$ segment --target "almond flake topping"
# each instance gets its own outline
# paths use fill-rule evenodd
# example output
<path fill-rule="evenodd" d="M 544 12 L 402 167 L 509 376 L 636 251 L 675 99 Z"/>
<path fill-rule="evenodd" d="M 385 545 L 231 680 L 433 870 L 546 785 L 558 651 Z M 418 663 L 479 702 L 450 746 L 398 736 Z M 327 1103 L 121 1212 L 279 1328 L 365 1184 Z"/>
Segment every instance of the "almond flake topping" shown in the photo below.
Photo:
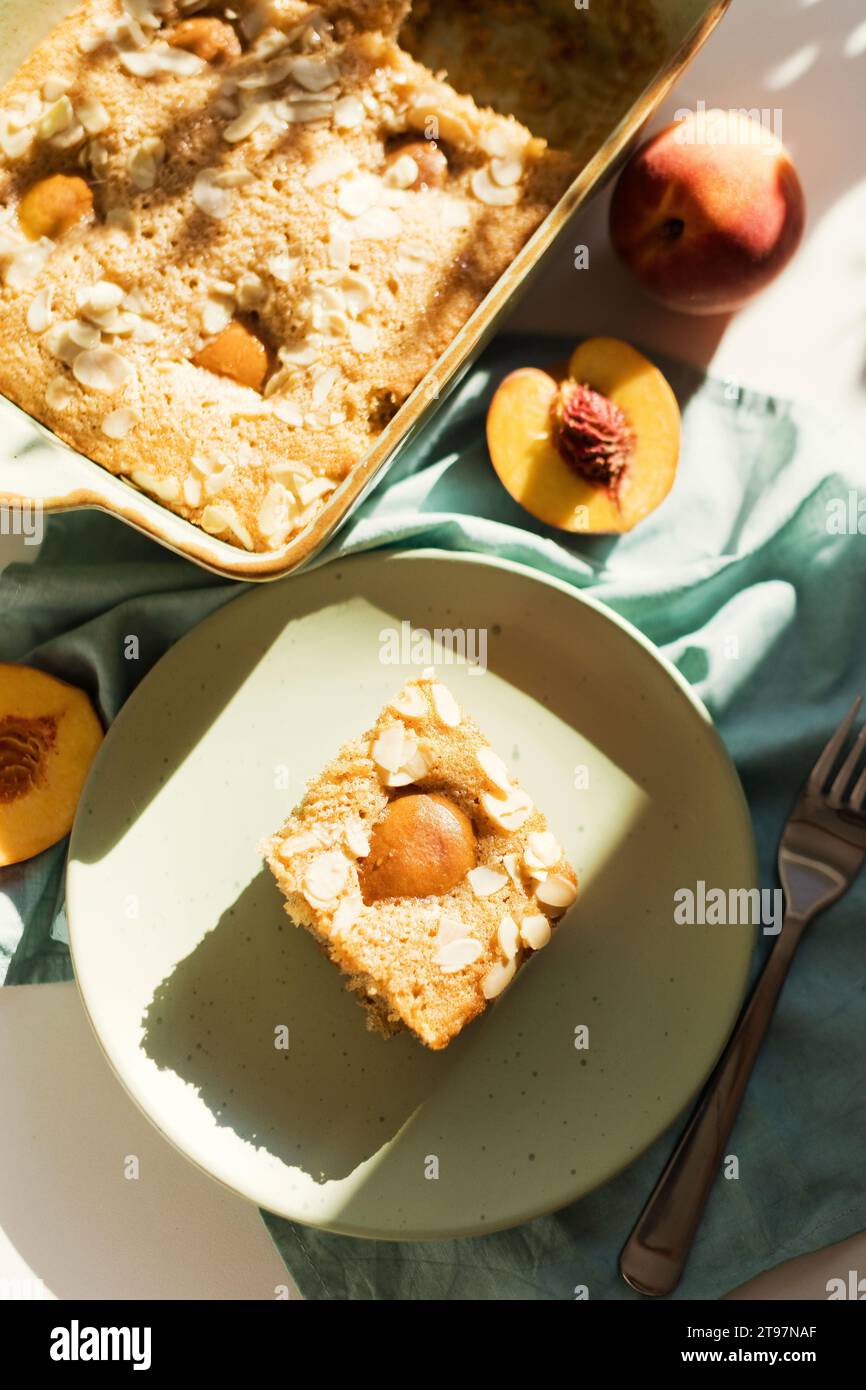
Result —
<path fill-rule="evenodd" d="M 299 854 L 322 847 L 319 838 L 313 833 L 309 831 L 301 831 L 285 838 L 279 846 L 277 852 L 280 859 L 284 862 L 288 863 Z"/>
<path fill-rule="evenodd" d="M 476 759 L 481 769 L 493 784 L 506 793 L 511 790 L 512 780 L 507 768 L 501 758 L 488 745 L 483 745 L 476 751 Z"/>
<path fill-rule="evenodd" d="M 461 721 L 461 713 L 459 705 L 450 690 L 444 684 L 436 682 L 432 685 L 431 692 L 434 708 L 437 716 L 441 723 L 447 727 L 452 728 L 457 727 Z"/>
<path fill-rule="evenodd" d="M 389 773 L 396 772 L 403 760 L 406 730 L 399 720 L 385 727 L 373 743 L 370 752 L 375 763 L 384 771 Z"/>
<path fill-rule="evenodd" d="M 558 915 L 570 906 L 575 900 L 577 896 L 577 888 L 573 882 L 563 874 L 549 874 L 538 886 L 535 891 L 536 898 L 545 908 L 549 908 L 554 915 Z"/>
<path fill-rule="evenodd" d="M 75 378 L 88 390 L 112 394 L 122 389 L 134 375 L 134 370 L 130 363 L 111 349 L 104 347 L 98 347 L 91 350 L 84 350 L 75 357 L 72 367 Z"/>
<path fill-rule="evenodd" d="M 550 941 L 552 932 L 549 919 L 544 914 L 529 914 L 522 919 L 520 930 L 520 938 L 524 945 L 533 950 L 540 950 Z"/>
<path fill-rule="evenodd" d="M 335 903 L 345 890 L 349 876 L 350 868 L 349 862 L 340 851 L 326 851 L 311 861 L 304 874 L 302 890 L 304 896 L 311 906 L 326 908 Z"/>
<path fill-rule="evenodd" d="M 101 431 L 108 438 L 118 440 L 125 438 L 137 424 L 138 418 L 132 410 L 127 408 L 119 408 L 105 416 L 101 424 Z"/>
<path fill-rule="evenodd" d="M 520 160 L 513 158 L 494 158 L 490 164 L 490 174 L 494 183 L 503 188 L 513 186 L 519 182 L 523 174 L 523 166 Z"/>
<path fill-rule="evenodd" d="M 223 220 L 230 214 L 234 201 L 236 189 L 252 181 L 252 175 L 244 168 L 230 169 L 210 168 L 202 169 L 197 175 L 193 184 L 192 195 L 193 202 L 204 214 L 215 220 Z"/>
<path fill-rule="evenodd" d="M 45 287 L 36 294 L 28 307 L 27 316 L 27 325 L 30 331 L 36 334 L 40 334 L 44 332 L 50 327 L 53 320 L 52 310 L 53 288 Z"/>
<path fill-rule="evenodd" d="M 338 937 L 350 930 L 362 913 L 364 906 L 362 896 L 358 893 L 344 898 L 338 903 L 332 919 L 331 934 L 332 938 Z"/>
<path fill-rule="evenodd" d="M 367 832 L 359 822 L 353 822 L 346 826 L 344 833 L 345 844 L 349 851 L 357 858 L 364 858 L 370 853 L 370 841 Z"/>
<path fill-rule="evenodd" d="M 352 129 L 361 124 L 364 118 L 364 107 L 362 103 L 356 96 L 348 95 L 338 100 L 335 105 L 333 115 L 335 125 L 337 129 Z"/>
<path fill-rule="evenodd" d="M 219 536 L 229 531 L 245 548 L 251 551 L 254 547 L 252 538 L 234 508 L 227 503 L 209 504 L 203 510 L 200 521 L 201 526 L 207 533 Z"/>
<path fill-rule="evenodd" d="M 482 794 L 482 806 L 491 819 L 502 829 L 511 832 L 520 829 L 533 809 L 533 803 L 528 794 L 518 787 L 513 787 L 504 798 L 487 793 Z"/>
<path fill-rule="evenodd" d="M 154 187 L 159 170 L 165 158 L 166 150 L 164 142 L 159 137 L 148 137 L 140 142 L 131 152 L 127 160 L 127 171 L 134 187 L 140 191 L 147 191 Z"/>
<path fill-rule="evenodd" d="M 474 170 L 471 181 L 471 187 L 476 199 L 489 206 L 511 206 L 520 201 L 520 188 L 515 184 L 502 186 L 494 181 L 488 168 L 484 167 Z"/>
<path fill-rule="evenodd" d="M 291 66 L 291 75 L 295 82 L 309 92 L 319 94 L 338 80 L 340 75 L 339 68 L 332 62 L 320 57 L 310 56 L 301 56 L 293 60 Z"/>
<path fill-rule="evenodd" d="M 437 947 L 445 946 L 455 941 L 465 939 L 468 935 L 467 928 L 460 918 L 452 914 L 444 913 L 440 916 L 435 943 Z"/>
<path fill-rule="evenodd" d="M 133 469 L 130 475 L 131 479 L 138 487 L 162 500 L 170 503 L 178 500 L 180 495 L 180 481 L 175 477 L 160 477 L 144 469 Z"/>
<path fill-rule="evenodd" d="M 52 410 L 65 410 L 71 405 L 75 398 L 75 390 L 67 377 L 61 374 L 50 379 L 46 391 L 45 402 Z"/>
<path fill-rule="evenodd" d="M 524 853 L 524 861 L 529 870 L 545 870 L 553 868 L 560 860 L 562 853 L 561 848 L 552 832 L 548 831 L 540 832 L 529 832 Z"/>
<path fill-rule="evenodd" d="M 512 959 L 504 964 L 500 962 L 495 963 L 482 979 L 482 993 L 487 1000 L 492 1000 L 501 994 L 514 977 L 516 970 L 516 960 Z"/>
<path fill-rule="evenodd" d="M 266 119 L 268 115 L 268 103 L 252 102 L 234 119 L 223 129 L 223 139 L 229 143 L 237 143 L 245 139 L 255 131 Z"/>
<path fill-rule="evenodd" d="M 454 940 L 437 948 L 435 960 L 443 974 L 457 973 L 475 961 L 481 954 L 483 949 L 480 941 L 467 936 L 461 939 Z"/>
<path fill-rule="evenodd" d="M 408 718 L 420 718 L 426 716 L 428 707 L 422 692 L 415 684 L 408 684 L 391 702 L 391 708 L 395 709 L 398 713 Z"/>
<path fill-rule="evenodd" d="M 519 942 L 519 935 L 518 928 L 512 917 L 506 914 L 500 921 L 497 931 L 497 941 L 506 961 L 512 961 L 517 954 Z"/>
<path fill-rule="evenodd" d="M 479 898 L 489 897 L 499 892 L 508 882 L 507 874 L 495 870 L 487 866 L 478 866 L 468 872 L 466 876 L 474 895 Z"/>

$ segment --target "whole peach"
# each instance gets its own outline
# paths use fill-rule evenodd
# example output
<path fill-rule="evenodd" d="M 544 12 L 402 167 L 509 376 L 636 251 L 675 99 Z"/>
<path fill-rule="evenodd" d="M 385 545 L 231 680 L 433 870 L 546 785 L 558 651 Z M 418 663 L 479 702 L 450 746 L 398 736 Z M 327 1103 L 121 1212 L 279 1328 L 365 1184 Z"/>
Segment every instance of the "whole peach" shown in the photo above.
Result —
<path fill-rule="evenodd" d="M 670 307 L 698 315 L 736 310 L 774 279 L 791 258 L 801 239 L 805 218 L 805 200 L 798 175 L 787 151 L 775 135 L 743 111 L 699 110 L 672 124 L 647 141 L 628 162 L 615 187 L 610 210 L 610 232 L 613 248 L 648 292 Z"/>

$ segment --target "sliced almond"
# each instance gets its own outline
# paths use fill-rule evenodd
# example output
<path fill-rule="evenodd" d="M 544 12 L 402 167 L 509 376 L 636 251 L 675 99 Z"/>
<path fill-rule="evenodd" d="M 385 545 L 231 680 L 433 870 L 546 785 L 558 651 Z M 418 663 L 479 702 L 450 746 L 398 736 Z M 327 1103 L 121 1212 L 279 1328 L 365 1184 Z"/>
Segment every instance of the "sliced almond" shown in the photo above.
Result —
<path fill-rule="evenodd" d="M 503 854 L 502 863 L 509 877 L 515 886 L 522 891 L 523 886 L 518 864 L 518 856 L 514 853 Z"/>
<path fill-rule="evenodd" d="M 54 243 L 47 238 L 42 238 L 37 242 L 31 243 L 17 251 L 9 258 L 4 273 L 4 283 L 13 290 L 22 289 L 36 279 L 54 248 Z"/>
<path fill-rule="evenodd" d="M 26 322 L 30 331 L 36 334 L 40 334 L 44 332 L 50 327 L 53 320 L 52 310 L 53 288 L 49 286 L 38 291 L 28 307 Z"/>
<path fill-rule="evenodd" d="M 405 717 L 416 719 L 424 717 L 428 711 L 428 707 L 422 691 L 415 684 L 408 684 L 391 702 L 391 707 Z"/>
<path fill-rule="evenodd" d="M 200 322 L 202 330 L 206 336 L 211 337 L 217 335 L 231 322 L 235 312 L 235 300 L 225 295 L 210 294 L 201 306 Z"/>
<path fill-rule="evenodd" d="M 92 136 L 104 132 L 110 124 L 110 117 L 104 106 L 97 100 L 79 101 L 75 109 L 76 116 L 88 134 Z"/>
<path fill-rule="evenodd" d="M 52 378 L 47 385 L 45 400 L 49 408 L 60 411 L 67 409 L 73 402 L 75 398 L 75 390 L 68 378 L 61 374 Z"/>
<path fill-rule="evenodd" d="M 379 197 L 381 189 L 381 181 L 377 175 L 370 173 L 359 173 L 351 179 L 346 180 L 340 187 L 337 196 L 337 205 L 346 216 L 356 218 L 373 206 Z"/>
<path fill-rule="evenodd" d="M 378 341 L 378 332 L 374 325 L 352 320 L 348 325 L 348 339 L 353 350 L 360 355 L 367 355 L 374 350 Z"/>
<path fill-rule="evenodd" d="M 475 896 L 479 898 L 487 898 L 499 892 L 508 882 L 508 875 L 483 865 L 476 867 L 468 872 L 466 877 Z"/>
<path fill-rule="evenodd" d="M 506 914 L 500 921 L 497 931 L 497 938 L 499 946 L 506 960 L 511 962 L 517 954 L 519 942 L 519 934 L 517 925 L 511 916 Z"/>
<path fill-rule="evenodd" d="M 355 95 L 348 95 L 341 98 L 335 103 L 333 115 L 335 128 L 340 129 L 354 129 L 363 122 L 365 112 L 363 104 Z"/>
<path fill-rule="evenodd" d="M 182 489 L 183 493 L 183 499 L 189 507 L 196 508 L 201 505 L 203 494 L 203 490 L 201 480 L 192 475 L 188 475 L 184 480 Z"/>
<path fill-rule="evenodd" d="M 290 495 L 280 483 L 275 482 L 268 490 L 260 506 L 257 516 L 257 523 L 262 534 L 270 540 L 271 544 L 277 547 L 284 541 L 290 529 L 292 508 Z"/>
<path fill-rule="evenodd" d="M 490 175 L 494 183 L 503 188 L 511 187 L 519 182 L 523 175 L 523 162 L 515 157 L 493 158 L 489 164 Z"/>
<path fill-rule="evenodd" d="M 71 102 L 68 96 L 64 94 L 51 104 L 40 120 L 38 126 L 38 133 L 44 139 L 50 139 L 70 127 L 75 119 L 75 113 Z"/>
<path fill-rule="evenodd" d="M 304 176 L 304 184 L 309 188 L 313 189 L 335 182 L 356 168 L 356 160 L 348 151 L 338 150 L 315 161 L 307 170 Z"/>
<path fill-rule="evenodd" d="M 113 394 L 122 389 L 135 375 L 132 365 L 117 353 L 107 347 L 98 347 L 92 350 L 86 350 L 77 355 L 72 365 L 72 370 L 75 377 L 86 389 L 102 393 Z"/>
<path fill-rule="evenodd" d="M 228 503 L 208 504 L 203 510 L 200 522 L 203 529 L 210 534 L 217 535 L 222 535 L 227 532 L 234 536 L 248 550 L 253 550 L 254 546 L 251 536 L 234 509 Z"/>
<path fill-rule="evenodd" d="M 154 187 L 159 170 L 165 158 L 166 148 L 164 142 L 157 137 L 149 137 L 138 144 L 131 152 L 127 160 L 127 171 L 134 187 L 140 191 L 147 191 Z"/>
<path fill-rule="evenodd" d="M 224 220 L 230 213 L 235 200 L 235 190 L 250 181 L 251 176 L 246 169 L 231 169 L 225 170 L 209 167 L 199 171 L 194 181 L 191 195 L 194 203 L 204 214 L 215 220 Z"/>
<path fill-rule="evenodd" d="M 541 832 L 536 831 L 528 833 L 526 846 L 524 853 L 524 859 L 528 867 L 539 869 L 551 869 L 561 860 L 562 850 L 554 835 L 549 830 Z"/>
<path fill-rule="evenodd" d="M 101 432 L 107 437 L 114 440 L 120 440 L 126 437 L 138 422 L 138 417 L 130 408 L 120 408 L 106 415 L 101 422 Z"/>
<path fill-rule="evenodd" d="M 388 186 L 400 189 L 409 189 L 415 184 L 419 176 L 419 165 L 411 154 L 400 154 L 389 166 L 383 176 L 384 183 Z"/>
<path fill-rule="evenodd" d="M 229 143 L 237 143 L 249 137 L 266 119 L 268 108 L 266 103 L 253 102 L 249 105 L 223 129 L 223 139 Z"/>
<path fill-rule="evenodd" d="M 495 182 L 491 176 L 489 169 L 485 166 L 474 171 L 471 181 L 471 188 L 476 198 L 487 206 L 501 207 L 515 205 L 520 199 L 520 189 L 516 184 L 504 187 Z"/>
<path fill-rule="evenodd" d="M 361 240 L 390 240 L 398 237 L 402 229 L 400 218 L 390 208 L 381 206 L 372 206 L 358 215 L 353 222 L 353 235 Z"/>
<path fill-rule="evenodd" d="M 301 56 L 294 59 L 291 65 L 291 77 L 308 92 L 319 93 L 339 80 L 340 72 L 336 64 L 324 58 L 312 56 Z"/>
<path fill-rule="evenodd" d="M 545 880 L 537 886 L 535 893 L 536 899 L 555 916 L 563 912 L 575 901 L 577 895 L 577 887 L 569 878 L 562 874 L 549 874 Z"/>
<path fill-rule="evenodd" d="M 455 915 L 443 912 L 439 919 L 436 941 L 436 946 L 440 948 L 459 940 L 468 939 L 468 929 L 461 919 Z"/>
<path fill-rule="evenodd" d="M 400 720 L 383 728 L 372 744 L 370 754 L 376 765 L 386 772 L 395 773 L 403 762 L 406 742 L 406 731 Z"/>
<path fill-rule="evenodd" d="M 436 954 L 436 962 L 443 974 L 457 973 L 471 964 L 479 957 L 482 952 L 481 942 L 469 936 L 450 942 L 438 948 Z"/>
<path fill-rule="evenodd" d="M 482 795 L 482 806 L 491 819 L 502 829 L 511 832 L 520 829 L 533 809 L 532 799 L 521 789 L 514 786 L 504 798 L 494 796 L 488 793 Z"/>
<path fill-rule="evenodd" d="M 482 771 L 493 784 L 504 792 L 510 792 L 512 785 L 512 779 L 505 764 L 492 748 L 483 744 L 476 752 L 476 760 Z"/>
<path fill-rule="evenodd" d="M 368 833 L 360 823 L 354 822 L 346 826 L 344 833 L 345 845 L 356 858 L 364 858 L 370 853 L 370 842 Z"/>
<path fill-rule="evenodd" d="M 77 356 L 82 351 L 82 347 L 71 337 L 71 329 L 77 326 L 77 321 L 65 321 L 52 325 L 42 338 L 42 342 L 48 352 L 66 365 L 71 366 Z"/>
<path fill-rule="evenodd" d="M 80 350 L 89 350 L 94 349 L 100 344 L 102 335 L 101 330 L 97 325 L 85 322 L 80 319 L 70 321 L 64 325 L 72 342 Z"/>
<path fill-rule="evenodd" d="M 498 962 L 493 965 L 483 978 L 481 984 L 483 996 L 488 1000 L 492 1000 L 501 994 L 514 977 L 517 968 L 515 958 L 504 963 Z"/>
<path fill-rule="evenodd" d="M 300 406 L 292 400 L 275 400 L 271 407 L 271 412 L 286 425 L 296 428 L 302 425 L 303 419 L 303 413 Z"/>
<path fill-rule="evenodd" d="M 350 866 L 344 855 L 338 851 L 327 851 L 314 858 L 306 869 L 303 877 L 302 892 L 308 903 L 313 907 L 326 908 L 334 904 L 344 891 L 348 883 Z"/>
<path fill-rule="evenodd" d="M 441 723 L 447 727 L 452 728 L 457 727 L 461 721 L 461 712 L 457 701 L 449 689 L 443 683 L 437 682 L 431 686 L 431 694 L 434 708 L 437 716 Z"/>
<path fill-rule="evenodd" d="M 301 831 L 285 838 L 279 846 L 277 852 L 280 859 L 284 862 L 289 863 L 298 855 L 322 847 L 319 839 L 314 833 L 307 831 Z"/>
<path fill-rule="evenodd" d="M 411 734 L 406 734 L 405 738 L 403 760 L 399 768 L 387 776 L 386 785 L 392 788 L 409 785 L 425 776 L 429 770 L 429 766 L 425 757 Z"/>
<path fill-rule="evenodd" d="M 131 471 L 130 476 L 133 482 L 143 490 L 164 501 L 171 503 L 179 500 L 181 489 L 179 480 L 175 477 L 159 477 L 148 470 L 139 468 Z"/>
<path fill-rule="evenodd" d="M 520 928 L 520 938 L 524 945 L 533 950 L 542 949 L 551 939 L 552 932 L 549 919 L 543 914 L 527 914 L 522 920 Z"/>
<path fill-rule="evenodd" d="M 271 276 L 280 283 L 287 284 L 292 280 L 297 269 L 301 264 L 299 257 L 293 257 L 285 253 L 276 253 L 269 258 L 266 264 L 266 268 Z"/>
<path fill-rule="evenodd" d="M 339 902 L 333 915 L 330 934 L 332 938 L 341 936 L 355 925 L 363 910 L 364 906 L 363 899 L 359 893 L 354 893 Z"/>

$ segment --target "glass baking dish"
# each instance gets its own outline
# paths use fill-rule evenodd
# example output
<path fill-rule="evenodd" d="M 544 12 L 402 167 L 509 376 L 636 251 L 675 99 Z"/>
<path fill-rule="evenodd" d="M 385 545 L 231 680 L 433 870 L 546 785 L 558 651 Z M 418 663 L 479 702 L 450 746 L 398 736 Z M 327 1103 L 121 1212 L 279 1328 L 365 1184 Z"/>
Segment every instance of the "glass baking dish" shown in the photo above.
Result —
<path fill-rule="evenodd" d="M 619 162 L 641 128 L 719 21 L 730 0 L 544 0 L 535 6 L 513 0 L 514 15 L 543 13 L 546 26 L 580 22 L 575 10 L 592 16 L 593 40 L 568 71 L 574 112 L 560 102 L 553 113 L 544 107 L 544 85 L 497 68 L 495 41 L 481 63 L 471 57 L 472 73 L 460 87 L 465 57 L 449 40 L 447 0 L 428 7 L 422 0 L 407 22 L 406 46 L 434 69 L 447 64 L 452 85 L 519 117 L 535 132 L 568 144 L 582 166 L 576 178 L 428 373 L 308 527 L 275 551 L 249 553 L 211 535 L 60 441 L 41 424 L 0 395 L 0 507 L 40 507 L 46 512 L 92 507 L 106 511 L 214 573 L 246 581 L 274 580 L 305 565 L 328 541 L 429 420 L 472 363 L 530 282 L 568 221 Z M 58 19 L 73 7 L 73 0 L 4 0 L 0 12 L 0 80 L 5 81 Z M 450 16 L 459 23 L 460 3 L 450 0 Z M 488 0 L 500 15 L 504 0 Z M 486 0 L 476 0 L 472 7 L 476 17 Z"/>

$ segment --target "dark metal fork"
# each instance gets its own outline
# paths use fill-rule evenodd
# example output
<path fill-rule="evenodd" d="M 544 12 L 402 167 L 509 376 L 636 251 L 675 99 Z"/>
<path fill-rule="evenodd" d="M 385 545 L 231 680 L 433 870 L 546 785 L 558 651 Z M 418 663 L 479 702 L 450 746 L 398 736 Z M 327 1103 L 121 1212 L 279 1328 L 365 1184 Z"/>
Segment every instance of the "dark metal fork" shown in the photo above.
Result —
<path fill-rule="evenodd" d="M 748 1081 L 794 955 L 807 925 L 851 886 L 866 857 L 866 764 L 857 775 L 866 747 L 866 724 L 834 777 L 830 780 L 848 739 L 861 702 L 859 695 L 820 755 L 783 829 L 778 856 L 779 877 L 785 894 L 786 909 L 782 928 L 722 1055 L 708 1081 L 692 1115 L 620 1255 L 619 1270 L 628 1284 L 641 1293 L 655 1295 L 669 1294 L 680 1281 L 710 1191 L 718 1173 Z"/>

